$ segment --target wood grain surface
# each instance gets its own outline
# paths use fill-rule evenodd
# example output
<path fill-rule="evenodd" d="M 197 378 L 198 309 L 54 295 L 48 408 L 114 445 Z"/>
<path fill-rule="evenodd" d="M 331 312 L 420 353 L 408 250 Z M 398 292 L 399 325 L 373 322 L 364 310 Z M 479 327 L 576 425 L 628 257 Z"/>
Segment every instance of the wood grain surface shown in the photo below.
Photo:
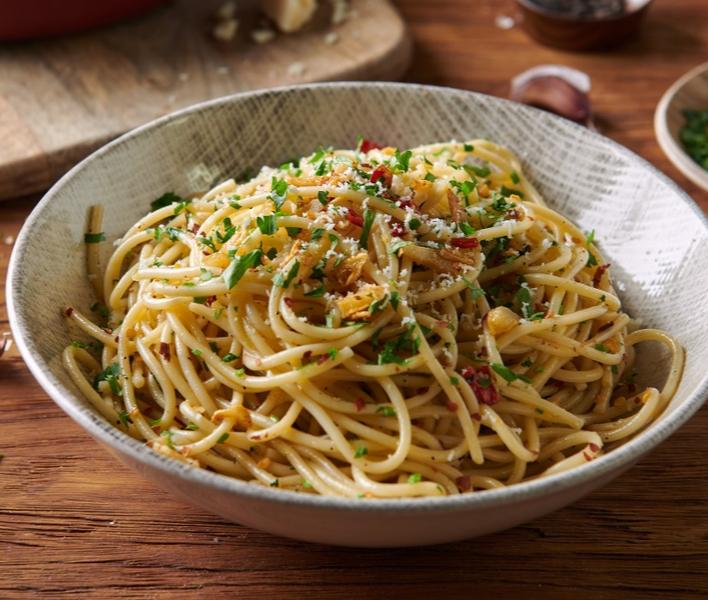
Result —
<path fill-rule="evenodd" d="M 249 34 L 259 26 L 255 0 L 241 0 L 238 4 L 239 29 L 233 42 L 217 42 L 212 35 L 215 13 L 226 0 L 178 0 L 144 18 L 74 36 L 27 43 L 0 45 L 0 169 L 0 199 L 44 189 L 93 149 L 129 129 L 167 113 L 207 99 L 257 88 L 326 80 L 391 79 L 401 77 L 410 61 L 410 41 L 403 22 L 387 0 L 357 0 L 355 12 L 340 24 L 331 26 L 331 4 L 322 2 L 320 9 L 302 31 L 261 44 L 252 41 Z M 333 44 L 326 41 L 327 33 L 336 33 L 337 39 Z"/>
<path fill-rule="evenodd" d="M 0 361 L 0 451 L 6 455 L 0 466 L 0 598 L 169 598 L 236 597 L 270 599 L 293 598 L 542 598 L 546 600 L 573 598 L 611 599 L 706 598 L 708 594 L 708 419 L 705 408 L 658 450 L 613 483 L 572 506 L 524 526 L 479 539 L 437 547 L 391 550 L 354 550 L 302 544 L 250 530 L 188 506 L 118 464 L 48 399 L 15 354 Z M 510 77 L 531 65 L 551 61 L 587 70 L 593 81 L 592 101 L 602 131 L 637 152 L 671 176 L 708 211 L 708 195 L 697 190 L 665 159 L 653 137 L 652 114 L 660 95 L 679 76 L 708 55 L 708 4 L 703 0 L 663 0 L 653 6 L 641 38 L 611 54 L 571 54 L 536 46 L 517 26 L 507 31 L 494 26 L 497 15 L 514 15 L 512 5 L 501 0 L 451 1 L 400 0 L 397 4 L 413 30 L 416 56 L 407 80 L 455 86 L 506 96 Z M 0 277 L 4 278 L 10 247 L 3 240 L 15 234 L 37 198 L 9 200 L 0 207 Z M 7 327 L 4 298 L 0 296 L 0 332 Z"/>

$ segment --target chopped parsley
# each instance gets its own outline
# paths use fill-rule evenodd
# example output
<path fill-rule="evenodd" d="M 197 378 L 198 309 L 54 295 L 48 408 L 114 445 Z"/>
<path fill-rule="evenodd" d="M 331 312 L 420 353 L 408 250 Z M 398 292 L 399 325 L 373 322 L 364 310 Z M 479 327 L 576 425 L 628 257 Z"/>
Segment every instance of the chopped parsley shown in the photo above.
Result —
<path fill-rule="evenodd" d="M 459 228 L 465 236 L 471 236 L 475 234 L 476 230 L 466 222 L 461 222 L 458 226 Z"/>
<path fill-rule="evenodd" d="M 229 217 L 226 217 L 223 222 L 224 228 L 224 232 L 223 234 L 217 231 L 215 235 L 218 241 L 222 244 L 226 243 L 234 235 L 236 231 L 236 227 L 232 223 Z"/>
<path fill-rule="evenodd" d="M 468 196 L 476 187 L 476 183 L 472 180 L 467 180 L 462 182 L 455 180 L 450 180 L 450 185 L 456 190 L 463 195 L 464 199 L 467 200 Z"/>
<path fill-rule="evenodd" d="M 468 144 L 466 143 L 462 145 L 465 152 L 472 152 L 474 151 L 474 147 L 472 144 Z"/>
<path fill-rule="evenodd" d="M 411 473 L 408 478 L 408 483 L 411 484 L 415 484 L 419 483 L 422 479 L 422 475 L 421 474 L 416 472 L 417 473 Z"/>
<path fill-rule="evenodd" d="M 90 244 L 99 243 L 106 240 L 105 232 L 98 232 L 96 233 L 84 233 L 84 243 Z"/>
<path fill-rule="evenodd" d="M 238 359 L 240 357 L 232 353 L 228 353 L 222 357 L 222 361 L 227 363 Z"/>
<path fill-rule="evenodd" d="M 368 448 L 365 446 L 358 446 L 354 454 L 355 458 L 360 458 L 368 454 Z"/>
<path fill-rule="evenodd" d="M 597 350 L 606 353 L 610 353 L 610 350 L 602 343 L 598 343 L 593 347 Z"/>
<path fill-rule="evenodd" d="M 474 283 L 470 281 L 467 278 L 463 277 L 462 278 L 466 285 L 471 291 L 472 300 L 476 300 L 485 296 L 485 291 Z"/>
<path fill-rule="evenodd" d="M 229 438 L 230 434 L 228 433 L 224 433 L 218 438 L 217 443 L 221 444 L 222 443 L 223 443 Z"/>
<path fill-rule="evenodd" d="M 392 167 L 395 172 L 405 172 L 409 170 L 409 162 L 412 155 L 412 150 L 407 150 L 401 153 L 397 149 L 396 151 Z"/>
<path fill-rule="evenodd" d="M 522 315 L 525 319 L 529 319 L 532 314 L 532 300 L 529 288 L 522 284 L 517 292 L 514 299 L 515 303 L 519 308 Z"/>
<path fill-rule="evenodd" d="M 317 196 L 319 201 L 323 206 L 327 204 L 328 200 L 328 194 L 326 191 L 322 190 L 318 192 Z"/>
<path fill-rule="evenodd" d="M 276 177 L 272 177 L 271 184 L 271 190 L 269 197 L 274 203 L 276 210 L 279 210 L 287 197 L 288 185 L 284 179 L 280 179 Z"/>
<path fill-rule="evenodd" d="M 512 172 L 510 175 L 510 178 L 513 184 L 518 184 L 520 183 L 520 178 L 517 172 L 513 171 Z"/>
<path fill-rule="evenodd" d="M 264 235 L 273 235 L 276 231 L 276 220 L 275 215 L 266 215 L 264 216 L 258 216 L 256 220 L 258 228 Z"/>
<path fill-rule="evenodd" d="M 509 188 L 503 185 L 502 186 L 499 191 L 500 194 L 505 197 L 509 197 L 510 195 L 514 194 L 523 199 L 524 195 L 520 190 Z"/>
<path fill-rule="evenodd" d="M 320 161 L 325 156 L 326 152 L 325 148 L 319 147 L 313 154 L 308 161 L 310 164 L 314 164 Z"/>
<path fill-rule="evenodd" d="M 121 411 L 119 412 L 118 413 L 118 417 L 123 426 L 127 427 L 134 422 L 132 420 L 126 411 Z"/>
<path fill-rule="evenodd" d="M 396 413 L 395 409 L 391 406 L 387 405 L 382 405 L 382 406 L 377 407 L 376 412 L 381 414 L 385 417 L 395 417 Z"/>
<path fill-rule="evenodd" d="M 398 307 L 400 302 L 400 294 L 396 291 L 392 291 L 390 297 L 390 303 L 394 310 L 397 310 Z"/>
<path fill-rule="evenodd" d="M 203 245 L 211 249 L 213 251 L 211 252 L 216 252 L 216 247 L 214 241 L 209 237 L 198 237 L 197 240 Z"/>
<path fill-rule="evenodd" d="M 169 430 L 168 430 L 161 432 L 161 437 L 163 437 L 168 448 L 175 450 L 175 446 L 172 438 L 173 434 L 173 432 Z"/>
<path fill-rule="evenodd" d="M 119 378 L 121 374 L 120 366 L 116 363 L 115 363 L 108 366 L 95 377 L 93 383 L 94 388 L 98 389 L 98 385 L 101 381 L 105 381 L 109 386 L 113 394 L 120 396 L 123 393 L 119 382 Z"/>
<path fill-rule="evenodd" d="M 388 301 L 388 295 L 386 294 L 380 299 L 373 302 L 369 307 L 369 314 L 373 315 L 383 309 Z"/>
<path fill-rule="evenodd" d="M 314 289 L 308 292 L 305 292 L 304 295 L 306 297 L 311 297 L 316 298 L 323 297 L 325 293 L 325 289 L 323 285 L 319 287 Z"/>
<path fill-rule="evenodd" d="M 253 268 L 259 265 L 263 254 L 262 249 L 257 249 L 238 257 L 234 257 L 231 263 L 223 273 L 223 278 L 227 286 L 228 290 L 232 289 L 244 275 L 248 269 Z"/>
<path fill-rule="evenodd" d="M 199 429 L 199 426 L 196 424 L 192 422 L 189 422 L 186 427 L 187 430 L 194 431 Z"/>
<path fill-rule="evenodd" d="M 368 249 L 368 239 L 373 222 L 375 217 L 375 212 L 367 208 L 364 212 L 364 222 L 361 234 L 359 240 L 359 246 L 363 249 Z"/>
<path fill-rule="evenodd" d="M 297 275 L 299 271 L 300 265 L 299 261 L 295 260 L 292 264 L 289 270 L 285 276 L 283 276 L 282 272 L 277 273 L 275 277 L 273 278 L 273 282 L 277 287 L 288 288 L 294 279 Z"/>
<path fill-rule="evenodd" d="M 168 206 L 174 203 L 179 203 L 186 202 L 186 200 L 180 196 L 172 192 L 167 192 L 158 198 L 151 202 L 151 210 L 155 211 L 166 206 Z"/>
<path fill-rule="evenodd" d="M 492 363 L 491 365 L 492 369 L 504 379 L 508 382 L 512 382 L 518 379 L 527 383 L 530 383 L 530 379 L 522 375 L 516 373 L 507 367 L 499 363 Z"/>
<path fill-rule="evenodd" d="M 491 174 L 491 170 L 487 167 L 481 167 L 474 165 L 464 165 L 464 169 L 469 173 L 473 174 L 479 177 L 484 178 Z"/>
<path fill-rule="evenodd" d="M 404 240 L 397 240 L 391 244 L 390 253 L 393 254 L 397 254 L 398 250 L 399 250 L 404 247 L 412 244 L 413 242 L 408 241 Z"/>

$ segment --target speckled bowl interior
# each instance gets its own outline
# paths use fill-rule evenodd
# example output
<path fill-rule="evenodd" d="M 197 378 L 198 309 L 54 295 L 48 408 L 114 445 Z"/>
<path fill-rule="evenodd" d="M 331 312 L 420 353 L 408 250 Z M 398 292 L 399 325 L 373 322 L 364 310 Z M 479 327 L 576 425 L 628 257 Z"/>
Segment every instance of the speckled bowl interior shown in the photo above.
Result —
<path fill-rule="evenodd" d="M 608 139 L 552 115 L 492 97 L 456 90 L 412 85 L 343 83 L 298 87 L 238 95 L 199 105 L 148 124 L 107 145 L 74 168 L 47 193 L 28 219 L 14 248 L 8 280 L 8 300 L 12 330 L 25 361 L 48 394 L 75 420 L 126 463 L 169 490 L 227 518 L 284 535 L 316 541 L 354 545 L 389 546 L 442 542 L 509 527 L 572 501 L 621 472 L 673 432 L 698 409 L 706 397 L 708 385 L 708 226 L 700 210 L 677 186 L 643 160 Z M 70 303 L 85 309 L 94 301 L 86 276 L 82 239 L 89 205 L 103 203 L 107 238 L 113 241 L 148 210 L 150 200 L 169 190 L 185 193 L 203 190 L 222 179 L 242 173 L 246 168 L 281 162 L 313 151 L 319 144 L 350 148 L 359 134 L 400 148 L 452 139 L 489 138 L 516 151 L 525 171 L 553 208 L 564 213 L 587 231 L 594 229 L 601 249 L 610 263 L 627 310 L 648 326 L 663 328 L 676 336 L 687 350 L 686 368 L 677 394 L 660 420 L 626 445 L 574 471 L 504 489 L 450 498 L 423 500 L 357 501 L 317 497 L 266 489 L 188 467 L 158 455 L 106 423 L 88 406 L 61 366 L 60 353 L 72 335 L 60 315 L 60 306 Z M 648 382 L 660 383 L 667 357 L 648 343 L 639 349 L 641 371 Z"/>

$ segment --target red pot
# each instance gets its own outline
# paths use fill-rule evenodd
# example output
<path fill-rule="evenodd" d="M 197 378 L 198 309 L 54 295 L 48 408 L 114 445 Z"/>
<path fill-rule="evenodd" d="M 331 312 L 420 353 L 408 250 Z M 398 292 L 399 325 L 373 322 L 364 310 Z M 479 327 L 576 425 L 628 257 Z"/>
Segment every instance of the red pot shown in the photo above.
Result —
<path fill-rule="evenodd" d="M 16 40 L 78 32 L 139 15 L 167 2 L 169 0 L 0 0 L 0 40 Z"/>

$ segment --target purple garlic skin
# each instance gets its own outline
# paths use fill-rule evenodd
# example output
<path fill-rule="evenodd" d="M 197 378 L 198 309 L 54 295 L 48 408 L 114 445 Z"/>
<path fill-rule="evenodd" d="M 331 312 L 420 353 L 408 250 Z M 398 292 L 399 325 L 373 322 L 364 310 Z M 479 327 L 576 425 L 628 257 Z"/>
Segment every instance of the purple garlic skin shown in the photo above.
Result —
<path fill-rule="evenodd" d="M 591 108 L 589 99 L 590 79 L 586 74 L 576 70 L 557 65 L 543 65 L 529 70 L 515 77 L 512 82 L 510 99 L 548 111 L 581 124 L 588 125 L 591 121 Z"/>

